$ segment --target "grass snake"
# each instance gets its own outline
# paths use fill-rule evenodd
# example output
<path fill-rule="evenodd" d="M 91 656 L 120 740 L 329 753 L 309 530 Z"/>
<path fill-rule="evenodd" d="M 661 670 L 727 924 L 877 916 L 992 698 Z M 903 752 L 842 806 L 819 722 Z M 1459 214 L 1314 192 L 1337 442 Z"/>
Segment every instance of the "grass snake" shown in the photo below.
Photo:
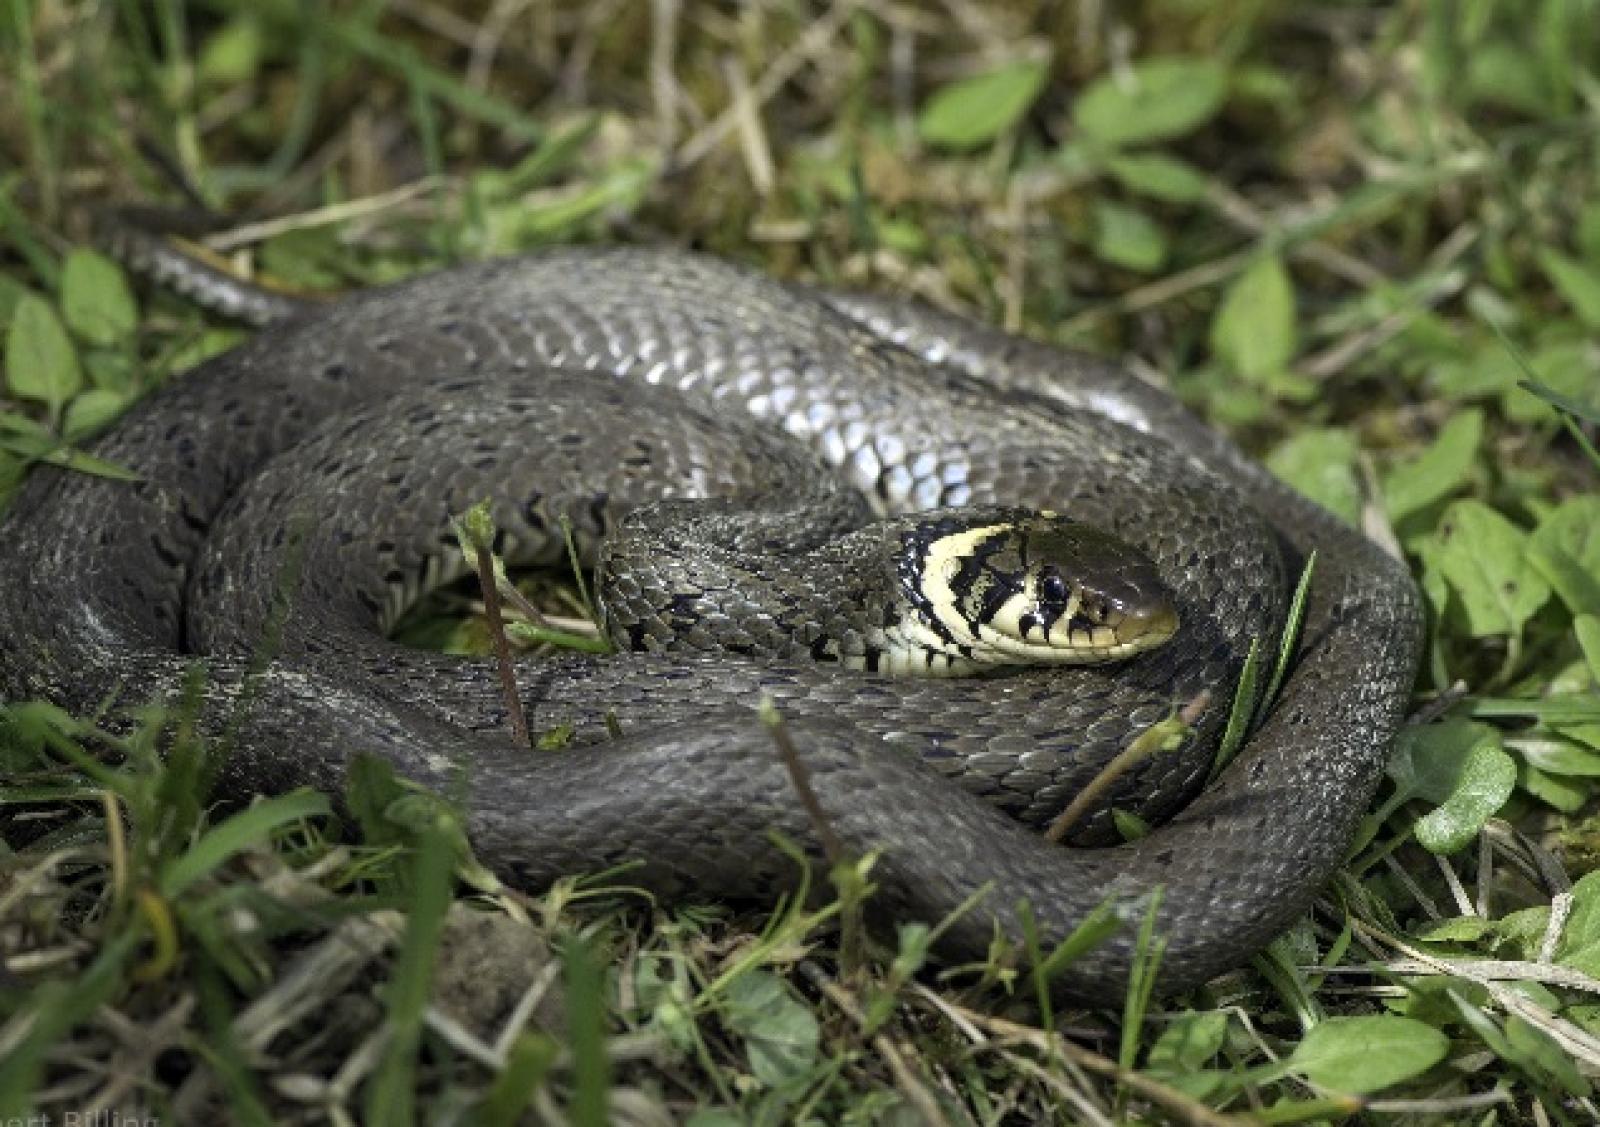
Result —
<path fill-rule="evenodd" d="M 242 796 L 304 783 L 336 790 L 353 755 L 378 754 L 409 777 L 461 796 L 475 850 L 505 878 L 529 887 L 631 861 L 626 880 L 670 896 L 770 897 L 797 874 L 769 830 L 816 848 L 811 824 L 752 707 L 764 696 L 778 705 L 832 830 L 854 850 L 880 849 L 873 906 L 886 919 L 938 920 L 984 886 L 989 894 L 941 934 L 946 956 L 981 959 L 996 929 L 1016 938 L 1025 900 L 1047 945 L 1110 897 L 1129 923 L 1063 974 L 1059 991 L 1086 1000 L 1118 996 L 1130 967 L 1137 921 L 1158 886 L 1163 986 L 1182 988 L 1236 965 L 1292 921 L 1337 866 L 1377 782 L 1411 686 L 1421 641 L 1418 599 L 1407 571 L 1351 528 L 1285 488 L 1161 392 L 1114 366 L 903 301 L 785 284 L 719 260 L 671 250 L 574 248 L 457 268 L 315 306 L 246 289 L 233 310 L 268 329 L 147 396 L 89 449 L 139 475 L 133 484 L 39 465 L 0 522 L 1 698 L 45 698 L 77 711 L 177 696 L 195 652 L 208 655 L 201 724 L 234 737 L 223 783 Z M 381 632 L 405 600 L 454 573 L 449 517 L 489 494 L 510 555 L 556 563 L 563 515 L 586 549 L 633 526 L 625 513 L 692 508 L 689 528 L 755 508 L 768 561 L 827 550 L 826 537 L 915 528 L 921 510 L 1053 510 L 1138 547 L 1170 590 L 1181 626 L 1166 644 L 1112 666 L 1014 668 L 976 677 L 892 677 L 794 653 L 636 652 L 523 661 L 518 678 L 535 726 L 572 725 L 577 748 L 535 753 L 511 740 L 493 667 L 403 648 Z M 1310 551 L 1317 556 L 1304 632 L 1283 690 L 1232 763 L 1206 785 L 1247 650 L 1276 654 L 1289 589 Z M 1126 773 L 1061 847 L 1036 833 L 1142 731 L 1186 706 L 1194 723 L 1181 746 Z M 738 607 L 742 534 L 728 531 L 732 610 L 686 597 L 654 608 L 692 633 L 714 613 L 750 647 L 771 612 Z M 647 580 L 620 567 L 606 597 L 621 605 L 684 577 L 668 551 L 695 536 L 651 528 L 636 553 Z M 272 661 L 253 670 L 252 655 L 287 583 L 293 587 Z M 840 566 L 809 605 L 848 611 L 859 596 Z M 1118 845 L 1112 807 L 1156 826 L 1143 838 Z M 649 626 L 622 640 L 659 649 Z"/>

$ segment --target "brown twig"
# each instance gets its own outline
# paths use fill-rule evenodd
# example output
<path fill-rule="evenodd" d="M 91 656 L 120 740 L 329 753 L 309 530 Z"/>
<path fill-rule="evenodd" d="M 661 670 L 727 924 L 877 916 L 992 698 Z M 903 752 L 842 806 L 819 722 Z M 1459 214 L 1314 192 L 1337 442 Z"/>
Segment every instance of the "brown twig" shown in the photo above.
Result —
<path fill-rule="evenodd" d="M 503 694 L 514 736 L 524 745 L 532 746 L 531 737 L 521 701 L 507 635 L 492 553 L 488 545 L 480 542 L 473 545 L 489 630 L 494 650 Z"/>
<path fill-rule="evenodd" d="M 806 812 L 830 865 L 837 866 L 849 859 L 842 841 L 835 831 L 812 786 L 809 771 L 801 759 L 778 709 L 772 699 L 763 697 L 758 714 L 770 733 L 802 806 Z"/>
<path fill-rule="evenodd" d="M 861 1032 L 870 1036 L 873 1048 L 885 1062 L 893 1075 L 897 1087 L 926 1123 L 937 1124 L 950 1121 L 933 1093 L 910 1066 L 907 1059 L 915 1056 L 914 1049 L 881 1030 L 869 1030 L 866 1015 L 848 990 L 811 962 L 805 961 L 800 964 L 800 970 L 835 1006 L 855 1023 Z"/>
<path fill-rule="evenodd" d="M 1113 1080 L 1118 1084 L 1162 1106 L 1181 1122 L 1206 1127 L 1239 1127 L 1250 1120 L 1217 1112 L 1177 1089 L 1137 1072 L 1123 1068 L 1114 1061 L 1079 1045 L 1063 1036 L 968 1009 L 917 986 L 917 993 L 947 1015 L 958 1014 L 967 1024 L 981 1029 L 990 1034 L 1029 1045 L 1046 1052 L 1053 1051 L 1085 1071 Z"/>
<path fill-rule="evenodd" d="M 1150 756 L 1161 753 L 1169 737 L 1193 725 L 1210 702 L 1210 693 L 1203 691 L 1185 705 L 1177 714 L 1146 729 L 1123 750 L 1113 757 L 1088 785 L 1079 792 L 1045 832 L 1045 839 L 1053 843 L 1059 843 L 1090 807 L 1119 779 L 1137 764 Z"/>

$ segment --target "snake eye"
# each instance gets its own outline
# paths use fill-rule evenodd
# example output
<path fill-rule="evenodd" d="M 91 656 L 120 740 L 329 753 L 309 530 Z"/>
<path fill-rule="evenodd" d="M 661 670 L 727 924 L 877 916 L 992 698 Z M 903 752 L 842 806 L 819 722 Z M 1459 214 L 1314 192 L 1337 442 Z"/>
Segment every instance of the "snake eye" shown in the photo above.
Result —
<path fill-rule="evenodd" d="M 1041 593 L 1045 599 L 1054 604 L 1064 603 L 1067 596 L 1066 583 L 1058 572 L 1052 569 L 1044 575 L 1040 588 Z"/>

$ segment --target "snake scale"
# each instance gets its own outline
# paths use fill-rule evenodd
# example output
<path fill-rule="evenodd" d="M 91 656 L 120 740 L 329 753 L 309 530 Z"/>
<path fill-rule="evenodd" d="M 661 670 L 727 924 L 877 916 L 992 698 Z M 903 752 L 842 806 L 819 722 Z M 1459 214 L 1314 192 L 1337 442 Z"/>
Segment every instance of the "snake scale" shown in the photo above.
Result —
<path fill-rule="evenodd" d="M 798 871 L 770 831 L 820 850 L 812 824 L 752 707 L 764 696 L 777 704 L 830 828 L 852 850 L 879 850 L 872 907 L 881 919 L 938 921 L 982 888 L 988 894 L 940 934 L 947 958 L 982 958 L 996 930 L 1017 938 L 1025 900 L 1048 946 L 1109 897 L 1126 925 L 1064 972 L 1056 987 L 1073 999 L 1115 999 L 1127 979 L 1138 923 L 1158 887 L 1162 987 L 1182 988 L 1236 965 L 1292 921 L 1337 866 L 1378 780 L 1412 683 L 1420 645 L 1419 599 L 1405 569 L 1337 519 L 1286 489 L 1164 394 L 1114 366 L 897 299 L 834 293 L 776 281 L 717 259 L 672 250 L 575 248 L 465 266 L 311 307 L 264 297 L 265 332 L 166 385 L 133 408 L 89 450 L 139 475 L 133 484 L 39 465 L 0 524 L 1 697 L 48 699 L 80 712 L 178 694 L 195 653 L 207 654 L 202 726 L 234 736 L 222 783 L 240 796 L 302 784 L 337 789 L 353 755 L 378 754 L 409 777 L 459 796 L 478 856 L 520 886 L 632 862 L 626 880 L 669 896 L 770 897 Z M 625 515 L 705 496 L 716 513 L 805 492 L 794 477 L 831 476 L 868 526 L 936 508 L 1017 506 L 1058 511 L 1138 546 L 1170 587 L 1181 625 L 1168 643 L 1115 665 L 1013 669 L 961 678 L 884 676 L 796 654 L 642 652 L 523 660 L 518 679 L 535 728 L 571 725 L 574 748 L 536 753 L 513 742 L 491 665 L 405 649 L 381 633 L 407 598 L 453 574 L 448 517 L 489 494 L 510 555 L 556 563 L 563 515 L 586 551 L 616 533 Z M 1307 617 L 1284 688 L 1237 757 L 1207 784 L 1246 651 L 1276 653 L 1293 579 L 1316 551 Z M 1061 846 L 1036 833 L 1146 727 L 1184 708 L 1192 724 L 1181 746 L 1125 773 Z M 1155 828 L 1120 845 L 1111 808 L 1135 814 Z M 270 663 L 253 666 L 277 604 L 288 607 Z M 835 602 L 856 597 L 841 573 Z"/>

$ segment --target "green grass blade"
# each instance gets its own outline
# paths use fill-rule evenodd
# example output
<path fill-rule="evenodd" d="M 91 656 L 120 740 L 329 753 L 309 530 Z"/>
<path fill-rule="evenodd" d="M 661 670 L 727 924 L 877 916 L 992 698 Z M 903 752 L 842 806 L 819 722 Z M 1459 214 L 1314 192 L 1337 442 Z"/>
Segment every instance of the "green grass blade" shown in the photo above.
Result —
<path fill-rule="evenodd" d="M 275 830 L 297 821 L 329 815 L 332 806 L 326 795 L 301 789 L 279 797 L 263 800 L 244 811 L 229 818 L 206 833 L 191 848 L 164 867 L 158 884 L 164 897 L 175 897 L 249 847 L 268 841 Z"/>

